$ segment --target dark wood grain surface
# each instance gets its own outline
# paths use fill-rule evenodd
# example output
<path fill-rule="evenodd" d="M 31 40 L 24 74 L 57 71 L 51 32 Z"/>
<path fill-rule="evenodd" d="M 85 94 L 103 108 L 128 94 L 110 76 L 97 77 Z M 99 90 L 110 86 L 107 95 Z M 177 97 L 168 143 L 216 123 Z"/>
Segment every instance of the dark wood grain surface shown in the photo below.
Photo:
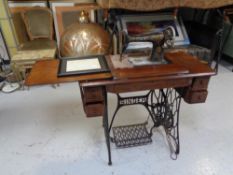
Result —
<path fill-rule="evenodd" d="M 204 103 L 208 94 L 208 85 L 210 77 L 215 74 L 215 71 L 211 69 L 208 65 L 203 63 L 197 58 L 182 52 L 178 52 L 174 53 L 169 53 L 165 54 L 165 58 L 171 63 L 166 65 L 158 65 L 137 67 L 115 68 L 108 56 L 107 61 L 111 71 L 111 73 L 101 73 L 77 76 L 57 77 L 57 73 L 59 64 L 59 60 L 48 60 L 38 61 L 33 67 L 26 79 L 25 84 L 29 86 L 35 85 L 50 84 L 79 81 L 84 110 L 87 117 L 93 117 L 102 116 L 104 111 L 104 99 L 106 92 L 119 93 L 147 90 L 169 88 L 175 88 L 187 103 Z"/>
<path fill-rule="evenodd" d="M 144 66 L 135 68 L 127 69 L 114 69 L 112 65 L 110 60 L 108 59 L 108 63 L 112 73 L 101 73 L 88 75 L 76 76 L 61 77 L 57 77 L 58 66 L 59 64 L 59 60 L 54 60 L 38 61 L 33 67 L 30 73 L 26 79 L 25 84 L 29 86 L 36 85 L 49 84 L 53 84 L 65 82 L 82 81 L 82 87 L 101 86 L 118 84 L 137 83 L 157 81 L 163 82 L 161 80 L 168 81 L 175 81 L 179 79 L 187 78 L 191 78 L 215 75 L 215 71 L 211 69 L 208 65 L 203 63 L 198 59 L 190 55 L 183 52 L 177 52 L 175 53 L 167 53 L 164 57 L 173 63 L 168 65 Z M 115 79 L 111 79 L 113 74 Z"/>
<path fill-rule="evenodd" d="M 125 68 L 115 68 L 113 63 L 112 60 L 111 56 L 108 56 L 106 60 L 107 60 L 108 64 L 114 78 L 119 79 L 137 78 L 148 77 L 163 76 L 179 74 L 184 74 L 189 73 L 189 70 L 181 65 L 177 64 L 171 64 L 173 63 L 168 64 L 154 65 L 150 65 L 140 66 Z"/>
<path fill-rule="evenodd" d="M 209 67 L 208 64 L 203 63 L 201 60 L 196 57 L 195 57 L 184 52 L 173 52 L 169 53 L 166 53 L 165 56 L 166 59 L 177 65 L 179 65 L 189 70 L 191 74 L 195 74 L 195 76 L 205 76 L 203 75 L 211 76 L 216 74 L 214 70 Z"/>
<path fill-rule="evenodd" d="M 166 53 L 165 55 L 165 59 L 170 62 L 170 64 L 156 65 L 139 66 L 135 67 L 125 68 L 115 68 L 113 63 L 111 57 L 107 57 L 107 61 L 112 73 L 113 77 L 117 79 L 141 78 L 149 77 L 168 76 L 177 75 L 182 76 L 182 74 L 187 74 L 183 76 L 208 76 L 215 75 L 215 71 L 211 69 L 208 65 L 199 60 L 198 58 L 183 52 L 175 52 L 171 53 Z"/>
<path fill-rule="evenodd" d="M 57 73 L 59 65 L 59 60 L 42 60 L 44 61 L 40 61 L 36 62 L 32 69 L 30 73 L 27 77 L 25 81 L 25 85 L 30 86 L 34 85 L 53 84 L 68 82 L 82 81 L 89 80 L 94 80 L 107 79 L 112 77 L 111 73 L 102 73 L 86 75 L 74 76 L 61 77 L 57 77 Z"/>

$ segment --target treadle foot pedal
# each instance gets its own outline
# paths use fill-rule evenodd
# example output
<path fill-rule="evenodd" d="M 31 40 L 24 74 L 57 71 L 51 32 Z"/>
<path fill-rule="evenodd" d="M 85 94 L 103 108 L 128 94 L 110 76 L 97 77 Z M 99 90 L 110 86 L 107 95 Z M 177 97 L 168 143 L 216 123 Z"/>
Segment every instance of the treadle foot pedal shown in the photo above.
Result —
<path fill-rule="evenodd" d="M 146 123 L 142 123 L 144 124 L 138 124 L 122 126 L 113 127 L 112 129 L 115 143 L 118 148 L 123 148 L 137 146 L 144 145 L 152 142 L 151 136 L 150 135 L 146 128 Z"/>

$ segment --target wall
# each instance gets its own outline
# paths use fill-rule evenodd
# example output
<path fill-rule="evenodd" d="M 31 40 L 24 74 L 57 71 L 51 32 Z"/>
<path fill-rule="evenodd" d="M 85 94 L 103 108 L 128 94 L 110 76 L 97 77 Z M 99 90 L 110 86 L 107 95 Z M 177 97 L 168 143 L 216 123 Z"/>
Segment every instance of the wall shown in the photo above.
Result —
<path fill-rule="evenodd" d="M 2 29 L 5 40 L 6 40 L 7 46 L 10 52 L 11 56 L 17 51 L 17 41 L 14 28 L 12 24 L 13 24 L 9 14 L 10 14 L 9 11 L 8 7 L 7 2 L 6 0 L 0 0 L 0 25 Z"/>

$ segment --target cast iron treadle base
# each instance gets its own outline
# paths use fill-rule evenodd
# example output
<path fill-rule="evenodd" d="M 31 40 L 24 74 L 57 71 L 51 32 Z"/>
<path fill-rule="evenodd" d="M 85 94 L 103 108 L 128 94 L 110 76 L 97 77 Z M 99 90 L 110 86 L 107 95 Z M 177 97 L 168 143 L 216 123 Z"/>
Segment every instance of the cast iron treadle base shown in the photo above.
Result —
<path fill-rule="evenodd" d="M 137 146 L 144 145 L 152 142 L 151 136 L 150 135 L 146 128 L 146 123 L 142 123 L 144 124 L 138 124 L 122 126 L 113 127 L 112 129 L 114 138 L 113 139 L 113 140 L 118 148 L 123 148 Z"/>

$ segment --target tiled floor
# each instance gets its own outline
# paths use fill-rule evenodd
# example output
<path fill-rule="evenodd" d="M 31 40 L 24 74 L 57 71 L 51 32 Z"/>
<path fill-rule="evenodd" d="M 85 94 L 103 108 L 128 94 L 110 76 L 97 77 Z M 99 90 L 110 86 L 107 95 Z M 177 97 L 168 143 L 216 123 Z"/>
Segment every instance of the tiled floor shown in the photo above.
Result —
<path fill-rule="evenodd" d="M 82 104 L 77 83 L 63 84 L 59 87 L 55 89 L 50 86 L 43 86 L 33 87 L 28 91 L 18 91 L 11 94 L 4 94 L 0 92 L 0 175 L 92 175 L 111 175 L 165 175 L 169 174 L 178 175 L 233 175 L 233 73 L 225 68 L 221 67 L 219 75 L 211 79 L 208 98 L 205 104 L 188 105 L 183 102 L 181 107 L 180 126 L 181 151 L 177 160 L 171 160 L 169 156 L 169 150 L 159 129 L 154 132 L 152 144 L 139 147 L 123 149 L 118 149 L 112 144 L 112 150 L 113 166 L 107 166 L 107 154 L 103 131 L 101 124 L 101 118 L 86 118 L 82 109 Z M 116 125 L 127 123 L 144 122 L 147 117 L 145 110 L 141 107 L 129 107 L 121 110 L 120 114 L 116 121 Z M 109 96 L 110 111 L 112 112 L 116 104 L 116 99 L 114 95 Z"/>

